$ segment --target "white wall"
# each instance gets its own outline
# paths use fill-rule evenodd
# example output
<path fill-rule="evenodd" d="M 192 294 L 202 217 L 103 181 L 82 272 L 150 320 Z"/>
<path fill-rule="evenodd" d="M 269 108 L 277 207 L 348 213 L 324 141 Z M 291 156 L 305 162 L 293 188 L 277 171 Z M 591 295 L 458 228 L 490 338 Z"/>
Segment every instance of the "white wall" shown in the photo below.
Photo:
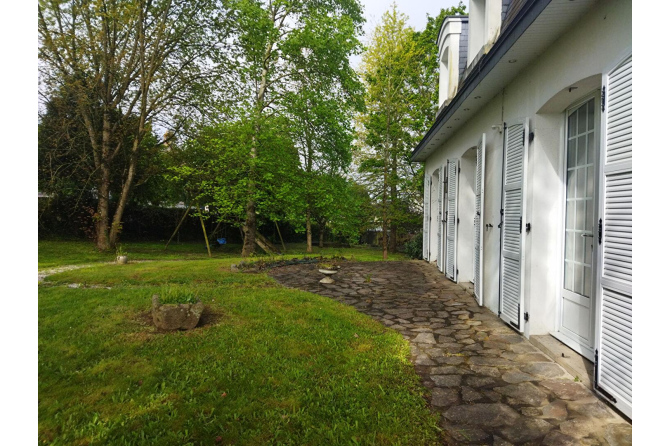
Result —
<path fill-rule="evenodd" d="M 525 326 L 525 335 L 545 334 L 556 329 L 559 284 L 562 259 L 561 245 L 563 218 L 563 206 L 561 195 L 563 185 L 562 160 L 564 148 L 564 110 L 571 104 L 600 87 L 600 75 L 624 57 L 632 42 L 631 4 L 623 0 L 599 3 L 570 30 L 556 41 L 546 52 L 530 65 L 426 160 L 426 171 L 431 172 L 450 158 L 461 158 L 466 150 L 476 145 L 482 133 L 486 133 L 485 206 L 483 224 L 493 224 L 493 229 L 484 229 L 484 305 L 498 313 L 499 249 L 500 235 L 499 231 L 502 170 L 502 134 L 491 127 L 504 121 L 511 123 L 519 119 L 530 118 L 530 130 L 536 137 L 529 147 L 527 206 L 527 220 L 533 227 L 527 237 L 526 254 L 525 311 L 530 313 L 530 320 Z M 461 218 L 459 230 L 459 251 L 458 266 L 463 280 L 472 260 L 462 257 L 471 236 L 462 228 L 471 223 Z M 436 252 L 436 239 L 431 237 L 431 252 Z M 568 86 L 580 85 L 578 89 L 568 93 Z"/>

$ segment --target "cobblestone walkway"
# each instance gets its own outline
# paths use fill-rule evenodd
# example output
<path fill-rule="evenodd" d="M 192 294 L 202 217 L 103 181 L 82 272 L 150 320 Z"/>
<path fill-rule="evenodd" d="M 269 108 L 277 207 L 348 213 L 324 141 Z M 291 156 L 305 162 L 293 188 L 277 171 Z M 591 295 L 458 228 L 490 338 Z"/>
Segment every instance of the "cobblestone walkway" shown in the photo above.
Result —
<path fill-rule="evenodd" d="M 313 265 L 293 265 L 270 270 L 269 274 L 282 284 L 327 296 L 349 305 L 400 332 L 411 344 L 412 359 L 417 372 L 430 392 L 430 407 L 440 414 L 446 444 L 541 445 L 632 445 L 632 427 L 582 384 L 574 381 L 566 371 L 506 325 L 489 310 L 478 306 L 474 298 L 460 286 L 449 281 L 432 266 L 420 261 L 402 262 L 384 262 L 344 263 L 333 284 L 324 285 L 317 282 L 322 276 Z"/>

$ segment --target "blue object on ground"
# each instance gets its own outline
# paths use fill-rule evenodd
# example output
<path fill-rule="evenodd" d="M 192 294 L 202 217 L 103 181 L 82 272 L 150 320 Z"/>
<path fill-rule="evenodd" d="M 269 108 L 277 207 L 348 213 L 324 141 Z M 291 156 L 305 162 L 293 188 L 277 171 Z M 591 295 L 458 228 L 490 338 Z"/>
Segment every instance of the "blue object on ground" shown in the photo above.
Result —
<path fill-rule="evenodd" d="M 217 238 L 217 241 L 219 245 L 223 245 L 226 244 L 226 238 Z"/>

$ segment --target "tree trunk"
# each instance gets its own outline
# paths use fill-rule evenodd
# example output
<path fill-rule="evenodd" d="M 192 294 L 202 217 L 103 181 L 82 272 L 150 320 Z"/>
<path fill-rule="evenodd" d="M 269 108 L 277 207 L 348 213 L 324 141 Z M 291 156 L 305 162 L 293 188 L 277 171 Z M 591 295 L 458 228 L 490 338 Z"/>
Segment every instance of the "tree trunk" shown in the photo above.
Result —
<path fill-rule="evenodd" d="M 122 217 L 129 198 L 135 175 L 138 156 L 139 144 L 143 137 L 143 133 L 135 137 L 134 141 L 127 175 L 123 183 L 122 189 L 113 219 L 110 231 L 110 246 L 116 246 L 118 236 L 122 229 Z"/>
<path fill-rule="evenodd" d="M 397 251 L 397 209 L 398 205 L 397 194 L 397 158 L 392 154 L 391 165 L 390 198 L 391 217 L 390 219 L 390 223 L 389 251 L 393 253 Z"/>
<path fill-rule="evenodd" d="M 243 244 L 242 257 L 248 257 L 255 252 L 256 239 L 255 238 L 257 223 L 255 209 L 255 202 L 253 198 L 253 185 L 250 184 L 249 198 L 247 202 L 246 211 L 246 218 L 244 228 L 244 240 Z"/>
<path fill-rule="evenodd" d="M 111 137 L 112 139 L 110 115 L 106 110 L 103 114 L 103 124 L 100 163 L 100 179 L 98 191 L 98 204 L 96 228 L 97 248 L 102 251 L 106 251 L 110 249 L 109 231 L 109 203 L 110 181 L 110 174 L 109 155 L 111 151 Z"/>
<path fill-rule="evenodd" d="M 109 210 L 109 196 L 110 178 L 109 168 L 104 161 L 101 165 L 101 176 L 98 191 L 98 201 L 97 212 L 95 224 L 96 232 L 96 245 L 98 250 L 102 251 L 106 251 L 110 249 L 109 235 L 108 232 Z"/>
<path fill-rule="evenodd" d="M 306 213 L 306 226 L 307 248 L 307 253 L 312 253 L 313 249 L 312 248 L 312 234 L 311 217 L 309 207 Z"/>
<path fill-rule="evenodd" d="M 321 250 L 324 246 L 324 233 L 325 231 L 323 226 L 320 226 L 319 233 L 319 248 L 321 248 Z"/>

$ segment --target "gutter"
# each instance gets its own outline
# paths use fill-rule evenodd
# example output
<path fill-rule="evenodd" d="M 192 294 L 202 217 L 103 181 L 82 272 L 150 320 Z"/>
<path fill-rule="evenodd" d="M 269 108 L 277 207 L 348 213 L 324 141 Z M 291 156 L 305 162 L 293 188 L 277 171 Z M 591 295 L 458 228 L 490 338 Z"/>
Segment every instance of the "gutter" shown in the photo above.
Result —
<path fill-rule="evenodd" d="M 507 52 L 525 32 L 552 0 L 528 0 L 514 17 L 491 48 L 472 69 L 469 75 L 463 82 L 456 95 L 449 104 L 439 112 L 435 122 L 431 127 L 412 153 L 410 161 L 417 162 L 415 159 L 437 133 L 449 120 L 480 83 L 500 61 Z"/>

